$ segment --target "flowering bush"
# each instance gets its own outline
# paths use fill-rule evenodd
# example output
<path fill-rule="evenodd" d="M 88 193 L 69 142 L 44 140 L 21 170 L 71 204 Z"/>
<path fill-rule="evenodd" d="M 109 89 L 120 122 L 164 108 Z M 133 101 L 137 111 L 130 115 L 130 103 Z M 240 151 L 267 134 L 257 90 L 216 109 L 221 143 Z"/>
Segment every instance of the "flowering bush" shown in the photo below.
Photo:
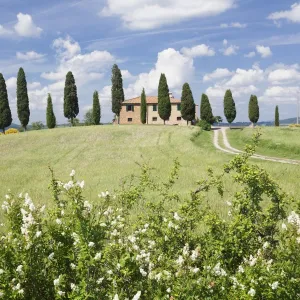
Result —
<path fill-rule="evenodd" d="M 260 133 L 254 137 L 253 145 L 245 147 L 246 153 L 236 157 L 225 166 L 222 174 L 216 175 L 209 169 L 207 179 L 200 181 L 196 190 L 190 193 L 189 199 L 181 199 L 179 209 L 168 209 L 169 203 L 180 200 L 180 196 L 171 191 L 178 177 L 179 164 L 176 160 L 170 176 L 164 183 L 156 183 L 147 165 L 142 166 L 141 174 L 113 195 L 106 191 L 99 194 L 99 201 L 92 204 L 85 200 L 82 194 L 84 182 L 75 180 L 75 171 L 70 172 L 71 180 L 67 182 L 58 181 L 52 172 L 51 188 L 55 207 L 47 210 L 44 206 L 36 206 L 28 194 L 16 196 L 8 193 L 2 207 L 6 216 L 5 233 L 1 236 L 0 259 L 0 294 L 3 299 L 148 299 L 300 299 L 300 226 L 299 205 L 285 194 L 263 169 L 249 163 L 248 159 L 254 152 Z M 228 203 L 228 219 L 224 220 L 211 208 L 205 199 L 206 193 L 215 187 L 222 198 L 224 190 L 222 177 L 232 173 L 233 179 L 241 188 Z M 147 203 L 144 214 L 135 219 L 129 213 L 139 205 L 144 205 L 148 191 L 155 195 L 155 201 Z"/>
<path fill-rule="evenodd" d="M 20 132 L 16 129 L 14 128 L 10 128 L 4 132 L 6 133 L 4 134 L 15 134 Z"/>

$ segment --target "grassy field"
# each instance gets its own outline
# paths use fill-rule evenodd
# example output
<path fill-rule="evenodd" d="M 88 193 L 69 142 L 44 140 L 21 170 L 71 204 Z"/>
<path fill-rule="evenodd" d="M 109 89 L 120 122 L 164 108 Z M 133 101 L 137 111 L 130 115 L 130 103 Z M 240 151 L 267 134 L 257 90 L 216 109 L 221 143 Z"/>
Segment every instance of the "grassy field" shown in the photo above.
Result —
<path fill-rule="evenodd" d="M 233 157 L 214 149 L 212 142 L 212 132 L 203 132 L 192 142 L 191 137 L 198 128 L 162 126 L 98 126 L 94 127 L 60 128 L 51 130 L 34 131 L 0 137 L 1 152 L 0 169 L 0 195 L 4 196 L 9 188 L 13 193 L 28 192 L 34 201 L 51 205 L 51 196 L 47 188 L 50 181 L 49 165 L 53 168 L 58 178 L 64 181 L 69 180 L 69 172 L 75 168 L 77 178 L 86 181 L 85 197 L 91 201 L 96 201 L 98 193 L 107 189 L 112 191 L 118 188 L 121 182 L 132 174 L 137 174 L 140 168 L 139 164 L 146 162 L 152 166 L 156 175 L 160 178 L 166 179 L 172 166 L 174 159 L 178 157 L 182 166 L 180 170 L 180 178 L 176 185 L 175 189 L 183 195 L 186 195 L 197 187 L 196 182 L 205 177 L 207 168 L 211 167 L 220 173 L 223 165 Z M 300 172 L 298 166 L 284 165 L 276 163 L 254 161 L 266 168 L 285 190 L 295 196 L 300 192 L 299 178 Z M 228 209 L 224 209 L 226 200 L 230 199 L 235 191 L 235 186 L 227 176 L 224 181 L 227 186 L 227 191 L 223 200 L 215 192 L 209 193 L 207 199 L 215 209 L 226 215 Z M 230 135 L 230 140 L 239 134 L 243 136 L 244 132 L 233 131 Z M 298 142 L 300 139 L 300 131 L 298 131 Z"/>
<path fill-rule="evenodd" d="M 261 127 L 262 135 L 260 143 L 257 152 L 260 154 L 278 157 L 285 158 L 296 159 L 300 160 L 300 129 L 296 128 L 287 128 Z M 250 142 L 253 132 L 253 128 L 246 128 L 242 130 L 237 129 L 228 131 L 228 137 L 230 142 L 232 146 L 239 149 L 243 149 L 244 145 Z"/>

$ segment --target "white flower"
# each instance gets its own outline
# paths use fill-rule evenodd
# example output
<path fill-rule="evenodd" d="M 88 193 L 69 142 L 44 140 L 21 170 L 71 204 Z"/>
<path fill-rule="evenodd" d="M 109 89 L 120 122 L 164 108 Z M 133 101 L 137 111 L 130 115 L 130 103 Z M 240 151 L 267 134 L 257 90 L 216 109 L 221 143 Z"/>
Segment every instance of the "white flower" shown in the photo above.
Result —
<path fill-rule="evenodd" d="M 88 210 L 89 211 L 93 210 L 92 209 L 92 205 L 87 201 L 85 201 L 84 204 L 84 208 Z"/>
<path fill-rule="evenodd" d="M 165 241 L 169 241 L 169 239 L 167 235 L 165 235 L 164 239 Z"/>
<path fill-rule="evenodd" d="M 54 285 L 54 286 L 58 286 L 60 282 L 60 275 L 58 278 L 53 281 Z"/>
<path fill-rule="evenodd" d="M 99 278 L 96 283 L 99 284 L 101 284 L 103 282 L 104 278 L 102 277 L 103 278 Z"/>
<path fill-rule="evenodd" d="M 88 247 L 94 247 L 95 243 L 93 242 L 89 242 L 88 245 Z"/>
<path fill-rule="evenodd" d="M 71 269 L 73 269 L 73 271 L 76 267 L 77 266 L 73 263 L 70 264 Z"/>
<path fill-rule="evenodd" d="M 78 180 L 77 185 L 78 186 L 82 189 L 84 188 L 85 182 L 83 181 L 79 182 Z"/>
<path fill-rule="evenodd" d="M 64 296 L 65 294 L 65 292 L 59 290 L 57 293 L 61 296 Z"/>
<path fill-rule="evenodd" d="M 228 216 L 231 217 L 232 215 L 232 213 L 230 209 L 228 212 Z"/>
<path fill-rule="evenodd" d="M 59 225 L 63 224 L 62 223 L 61 219 L 57 218 L 56 221 L 57 224 Z"/>
<path fill-rule="evenodd" d="M 174 214 L 174 219 L 178 221 L 181 219 L 181 218 L 176 211 Z"/>
<path fill-rule="evenodd" d="M 225 203 L 229 206 L 232 206 L 232 203 L 229 201 L 228 201 Z"/>
<path fill-rule="evenodd" d="M 72 170 L 70 174 L 70 177 L 74 177 L 75 175 L 75 170 Z"/>
<path fill-rule="evenodd" d="M 244 268 L 240 265 L 238 268 L 238 272 L 240 273 L 244 273 Z"/>
<path fill-rule="evenodd" d="M 249 264 L 250 266 L 254 266 L 256 264 L 257 260 L 257 258 L 256 258 L 251 255 L 250 254 Z"/>
<path fill-rule="evenodd" d="M 296 240 L 299 245 L 300 243 L 300 237 L 297 237 Z"/>
<path fill-rule="evenodd" d="M 267 249 L 269 246 L 269 242 L 265 242 L 263 245 L 263 249 Z"/>
<path fill-rule="evenodd" d="M 74 185 L 73 181 L 69 181 L 68 183 L 64 184 L 64 186 L 63 186 L 66 191 L 67 189 L 67 191 L 71 189 L 71 188 L 75 186 Z"/>
<path fill-rule="evenodd" d="M 106 227 L 107 226 L 106 223 L 102 223 L 101 222 L 100 227 Z"/>
<path fill-rule="evenodd" d="M 52 260 L 54 256 L 54 252 L 52 252 L 48 257 L 49 260 Z"/>
<path fill-rule="evenodd" d="M 112 270 L 108 270 L 107 272 L 110 276 L 111 274 L 112 276 L 113 272 Z"/>
<path fill-rule="evenodd" d="M 4 270 L 2 269 L 0 269 L 0 275 L 4 273 Z"/>
<path fill-rule="evenodd" d="M 214 274 L 218 276 L 226 276 L 227 274 L 225 270 L 220 267 L 221 264 L 219 263 L 217 263 L 215 267 L 213 269 Z"/>
<path fill-rule="evenodd" d="M 171 288 L 169 288 L 165 291 L 167 291 L 167 293 L 171 293 Z"/>
<path fill-rule="evenodd" d="M 8 201 L 10 198 L 10 196 L 6 194 L 5 197 Z"/>
<path fill-rule="evenodd" d="M 21 287 L 19 282 L 17 285 L 13 287 L 13 290 L 20 290 Z"/>
<path fill-rule="evenodd" d="M 44 205 L 43 205 L 40 210 L 40 212 L 43 212 L 45 210 L 46 206 Z"/>
<path fill-rule="evenodd" d="M 101 260 L 101 256 L 102 256 L 101 252 L 100 252 L 96 253 L 96 254 L 94 258 L 96 261 Z"/>
<path fill-rule="evenodd" d="M 35 236 L 38 238 L 39 237 L 43 234 L 42 233 L 41 231 L 37 231 Z"/>
<path fill-rule="evenodd" d="M 283 230 L 287 230 L 287 227 L 285 223 L 282 223 L 282 227 L 281 225 L 282 229 Z"/>
<path fill-rule="evenodd" d="M 116 294 L 113 299 L 114 300 L 119 300 L 118 294 Z"/>
<path fill-rule="evenodd" d="M 198 248 L 194 250 L 193 249 L 191 256 L 191 258 L 194 262 L 196 260 L 199 255 L 199 249 Z"/>
<path fill-rule="evenodd" d="M 140 299 L 141 293 L 141 291 L 138 291 L 136 295 L 134 296 L 132 300 L 136 300 Z"/>
<path fill-rule="evenodd" d="M 252 287 L 248 292 L 249 295 L 253 297 L 255 296 L 256 292 Z"/>
<path fill-rule="evenodd" d="M 272 290 L 276 290 L 278 288 L 279 284 L 279 283 L 277 280 L 275 283 L 274 281 L 271 285 Z"/>
<path fill-rule="evenodd" d="M 179 257 L 176 261 L 177 264 L 182 265 L 184 262 L 184 260 L 182 256 L 179 256 Z"/>
<path fill-rule="evenodd" d="M 18 273 L 22 273 L 22 271 L 23 265 L 19 265 L 16 270 Z"/>
<path fill-rule="evenodd" d="M 17 292 L 20 294 L 24 294 L 24 291 L 25 290 L 21 289 Z"/>
<path fill-rule="evenodd" d="M 30 203 L 29 207 L 30 211 L 34 211 L 35 209 L 35 207 L 33 203 Z"/>
<path fill-rule="evenodd" d="M 77 286 L 73 283 L 70 284 L 71 290 L 76 290 Z"/>
<path fill-rule="evenodd" d="M 195 268 L 191 271 L 194 273 L 198 273 L 200 269 L 199 268 Z"/>
<path fill-rule="evenodd" d="M 147 272 L 142 268 L 140 268 L 140 272 L 144 278 L 145 277 L 147 276 Z"/>

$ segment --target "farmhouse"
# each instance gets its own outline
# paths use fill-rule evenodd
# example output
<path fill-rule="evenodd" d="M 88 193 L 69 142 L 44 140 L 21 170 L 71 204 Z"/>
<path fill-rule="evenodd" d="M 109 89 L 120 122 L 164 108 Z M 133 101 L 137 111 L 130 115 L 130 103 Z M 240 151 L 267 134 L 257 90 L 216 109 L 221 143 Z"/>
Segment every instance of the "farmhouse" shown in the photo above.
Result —
<path fill-rule="evenodd" d="M 120 115 L 120 124 L 141 124 L 140 116 L 141 110 L 141 97 L 125 100 L 122 104 Z M 164 124 L 163 120 L 160 117 L 158 113 L 158 96 L 146 96 L 147 110 L 147 119 L 146 124 Z M 181 100 L 177 99 L 176 100 L 173 96 L 171 92 L 170 94 L 171 110 L 171 114 L 169 119 L 164 122 L 168 125 L 187 125 L 187 122 L 182 118 L 181 113 Z M 196 105 L 196 111 L 195 120 L 197 117 L 198 105 Z"/>

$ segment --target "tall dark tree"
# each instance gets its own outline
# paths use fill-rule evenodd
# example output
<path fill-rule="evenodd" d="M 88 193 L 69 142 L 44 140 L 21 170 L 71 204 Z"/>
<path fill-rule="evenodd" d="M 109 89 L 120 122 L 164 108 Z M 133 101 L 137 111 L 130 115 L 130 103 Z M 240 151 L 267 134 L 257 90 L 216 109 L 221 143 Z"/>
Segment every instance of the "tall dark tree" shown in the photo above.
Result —
<path fill-rule="evenodd" d="M 93 95 L 93 111 L 92 109 L 93 121 L 94 125 L 98 125 L 100 124 L 101 114 L 101 109 L 100 104 L 98 91 L 95 91 Z"/>
<path fill-rule="evenodd" d="M 200 109 L 200 116 L 201 120 L 203 120 L 210 124 L 213 124 L 215 120 L 213 115 L 211 106 L 209 100 L 208 96 L 206 94 L 202 94 Z"/>
<path fill-rule="evenodd" d="M 143 89 L 141 96 L 141 114 L 140 116 L 142 124 L 145 124 L 147 121 L 147 107 L 146 96 L 144 88 Z"/>
<path fill-rule="evenodd" d="M 188 83 L 185 83 L 183 86 L 182 90 L 181 103 L 181 115 L 183 119 L 187 121 L 187 124 L 195 119 L 195 105 L 193 96 L 192 92 Z"/>
<path fill-rule="evenodd" d="M 122 103 L 125 100 L 123 86 L 123 81 L 121 71 L 118 66 L 114 63 L 112 70 L 112 78 L 111 76 L 112 86 L 111 90 L 112 94 L 112 111 L 118 118 L 118 122 L 119 124 L 119 120 L 120 112 L 122 107 Z"/>
<path fill-rule="evenodd" d="M 259 118 L 259 109 L 257 97 L 255 95 L 251 95 L 249 103 L 249 107 L 248 111 L 249 115 L 249 119 L 253 124 L 254 125 L 258 122 Z"/>
<path fill-rule="evenodd" d="M 236 108 L 234 100 L 232 94 L 231 90 L 227 90 L 224 97 L 224 114 L 226 118 L 228 123 L 230 124 L 235 120 L 236 116 Z"/>
<path fill-rule="evenodd" d="M 30 115 L 29 102 L 27 87 L 27 83 L 25 73 L 23 69 L 24 68 L 20 68 L 18 73 L 17 80 L 17 109 L 18 117 L 22 126 L 26 130 L 27 126 L 29 122 Z"/>
<path fill-rule="evenodd" d="M 163 119 L 165 125 L 165 121 L 168 120 L 171 114 L 171 104 L 170 99 L 169 90 L 166 77 L 165 74 L 161 74 L 161 75 L 158 88 L 158 113 L 161 119 Z"/>
<path fill-rule="evenodd" d="M 0 129 L 4 130 L 3 131 L 4 134 L 5 132 L 5 128 L 11 125 L 12 121 L 12 117 L 8 99 L 7 89 L 5 80 L 2 74 L 0 72 Z"/>
<path fill-rule="evenodd" d="M 279 110 L 278 106 L 276 106 L 275 111 L 275 125 L 276 127 L 280 126 Z"/>
<path fill-rule="evenodd" d="M 53 109 L 52 98 L 50 93 L 49 92 L 47 102 L 46 119 L 47 126 L 50 130 L 51 129 L 56 127 L 56 118 Z"/>
<path fill-rule="evenodd" d="M 73 123 L 73 119 L 78 115 L 79 111 L 79 106 L 78 102 L 77 89 L 74 77 L 72 73 L 73 72 L 68 72 L 66 76 L 65 86 L 64 91 L 64 116 L 71 121 L 72 126 L 74 125 Z"/>

